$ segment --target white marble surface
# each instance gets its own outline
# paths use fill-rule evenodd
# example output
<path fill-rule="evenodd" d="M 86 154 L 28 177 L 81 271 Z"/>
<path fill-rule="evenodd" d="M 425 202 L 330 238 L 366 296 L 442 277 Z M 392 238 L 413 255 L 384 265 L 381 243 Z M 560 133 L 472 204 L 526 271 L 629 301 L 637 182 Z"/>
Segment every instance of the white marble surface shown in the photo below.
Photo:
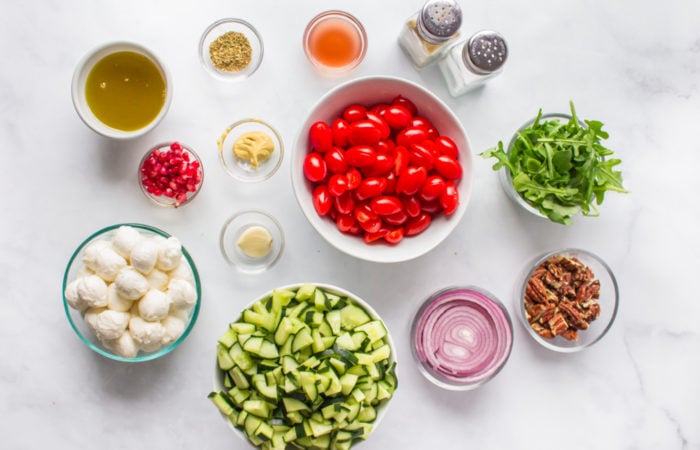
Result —
<path fill-rule="evenodd" d="M 404 19 L 420 6 L 422 0 L 273 2 L 269 1 L 42 1 L 6 2 L 0 15 L 0 138 L 3 148 L 0 279 L 3 295 L 0 316 L 0 447 L 7 449 L 60 448 L 248 449 L 227 427 L 206 397 L 211 387 L 215 340 L 245 303 L 272 287 L 311 279 L 337 284 L 366 298 L 384 317 L 398 345 L 401 384 L 384 422 L 362 448 L 435 449 L 700 449 L 700 304 L 694 281 L 700 268 L 700 236 L 697 231 L 700 152 L 697 135 L 700 112 L 700 3 L 691 0 L 489 2 L 465 2 L 464 31 L 494 27 L 507 37 L 512 54 L 503 74 L 478 93 L 452 100 L 435 69 L 415 72 L 395 43 Z M 505 139 L 540 108 L 562 112 L 572 98 L 583 117 L 602 120 L 611 135 L 609 146 L 619 154 L 629 195 L 608 195 L 599 218 L 578 221 L 569 228 L 543 222 L 518 209 L 504 196 L 490 162 L 475 158 L 474 193 L 466 215 L 453 234 L 434 251 L 414 261 L 389 265 L 368 264 L 338 252 L 318 236 L 299 211 L 291 190 L 289 159 L 268 183 L 247 186 L 230 180 L 217 161 L 215 138 L 229 123 L 246 116 L 260 116 L 277 126 L 288 144 L 294 140 L 305 111 L 329 88 L 354 76 L 391 74 L 422 83 L 448 103 L 463 122 L 476 152 Z M 451 284 L 475 284 L 500 295 L 515 318 L 512 294 L 518 271 L 527 259 L 545 250 L 574 245 L 600 254 L 616 272 L 621 290 L 621 311 L 610 333 L 594 347 L 575 355 L 554 354 L 536 345 L 517 321 L 512 356 L 499 376 L 476 391 L 455 394 L 436 388 L 421 377 L 413 363 L 407 341 L 411 315 L 427 294 Z M 179 349 L 160 360 L 131 366 L 110 361 L 84 347 L 69 327 L 61 304 L 61 277 L 73 249 L 89 234 L 105 225 L 128 221 L 146 222 L 176 234 L 195 257 L 204 283 L 202 311 L 191 335 Z M 102 42 L 124 39 L 145 44 L 162 57 L 174 76 L 175 94 L 170 113 L 155 131 L 130 143 L 116 143 L 96 136 L 79 121 L 70 101 L 70 79 L 77 60 Z M 206 178 L 203 193 L 191 204 L 179 210 L 160 210 L 143 198 L 136 181 L 137 163 L 150 144 L 175 139 L 191 144 L 204 159 Z M 304 58 L 300 39 L 307 20 L 329 7 L 347 10 L 364 22 L 370 41 L 366 61 L 350 76 L 332 79 L 318 77 Z M 283 258 L 271 271 L 258 276 L 240 275 L 225 264 L 218 248 L 218 229 L 231 213 L 249 207 L 265 208 L 280 219 L 289 237 Z M 200 34 L 210 22 L 226 16 L 243 17 L 257 26 L 265 41 L 265 59 L 257 74 L 244 84 L 227 84 L 212 79 L 199 65 L 197 47 Z"/>

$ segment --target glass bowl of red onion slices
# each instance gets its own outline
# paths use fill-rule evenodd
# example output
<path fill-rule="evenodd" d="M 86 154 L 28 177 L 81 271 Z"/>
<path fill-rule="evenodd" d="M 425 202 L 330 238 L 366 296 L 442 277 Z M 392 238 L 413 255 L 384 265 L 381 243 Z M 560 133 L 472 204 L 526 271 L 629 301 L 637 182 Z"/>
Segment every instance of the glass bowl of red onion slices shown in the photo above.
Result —
<path fill-rule="evenodd" d="M 513 328 L 509 314 L 501 302 L 492 294 L 480 288 L 472 286 L 446 288 L 433 294 L 422 304 L 414 318 L 411 331 L 412 349 L 420 371 L 426 378 L 439 387 L 451 390 L 469 390 L 480 386 L 490 380 L 502 369 L 509 357 L 513 341 Z"/>

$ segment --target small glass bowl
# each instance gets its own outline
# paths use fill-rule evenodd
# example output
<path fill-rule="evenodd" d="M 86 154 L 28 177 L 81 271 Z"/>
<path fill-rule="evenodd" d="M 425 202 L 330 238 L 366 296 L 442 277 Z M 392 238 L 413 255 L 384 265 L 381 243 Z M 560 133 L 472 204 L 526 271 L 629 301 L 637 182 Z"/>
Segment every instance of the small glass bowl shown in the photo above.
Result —
<path fill-rule="evenodd" d="M 230 18 L 226 18 L 217 21 L 210 25 L 204 32 L 200 40 L 199 47 L 200 60 L 207 72 L 216 78 L 226 81 L 240 81 L 249 77 L 257 70 L 261 63 L 263 58 L 264 50 L 262 38 L 256 29 L 249 23 L 240 19 Z M 249 42 L 251 47 L 251 61 L 245 68 L 239 71 L 227 71 L 218 69 L 212 62 L 210 55 L 210 45 L 218 38 L 228 32 L 235 32 L 243 34 Z"/>
<path fill-rule="evenodd" d="M 171 235 L 157 228 L 147 225 L 136 223 L 121 223 L 106 227 L 92 234 L 79 245 L 72 255 L 68 263 L 63 277 L 62 288 L 63 303 L 65 312 L 71 327 L 80 339 L 88 348 L 105 357 L 113 360 L 125 362 L 142 362 L 152 360 L 163 356 L 169 353 L 179 346 L 187 337 L 194 326 L 197 319 L 201 301 L 201 281 L 193 259 L 183 245 L 181 249 L 184 260 L 181 264 L 186 262 L 190 270 L 197 297 L 196 303 L 189 313 L 189 319 L 185 329 L 178 339 L 169 344 L 153 352 L 146 352 L 140 351 L 136 357 L 129 358 L 118 355 L 104 345 L 87 326 L 80 311 L 70 306 L 66 298 L 66 287 L 77 278 L 83 269 L 83 257 L 88 246 L 94 242 L 104 240 L 110 240 L 121 226 L 129 226 L 135 228 L 144 236 L 161 236 L 168 239 Z"/>
<path fill-rule="evenodd" d="M 360 21 L 350 14 L 346 12 L 335 10 L 330 10 L 319 14 L 308 23 L 303 35 L 303 46 L 306 57 L 317 70 L 325 74 L 336 75 L 347 73 L 356 68 L 364 59 L 367 49 L 367 36 L 364 28 Z M 342 31 L 342 33 L 335 33 L 334 40 L 337 40 L 339 35 L 343 33 L 347 35 L 353 42 L 349 45 L 357 47 L 354 49 L 354 58 L 345 64 L 339 66 L 326 64 L 314 54 L 314 35 L 317 33 L 327 33 L 333 28 L 337 31 Z M 337 48 L 337 41 L 335 45 Z"/>
<path fill-rule="evenodd" d="M 544 219 L 549 220 L 547 216 L 543 215 L 540 211 L 528 202 L 516 191 L 512 181 L 512 175 L 507 167 L 504 167 L 500 170 L 499 177 L 503 190 L 512 201 L 530 213 Z M 563 113 L 549 113 L 540 115 L 540 122 L 547 121 L 557 120 L 561 122 L 568 122 L 573 116 Z M 534 123 L 535 117 L 521 126 L 511 138 L 506 149 L 506 154 L 510 155 L 512 149 L 519 137 L 520 133 Z M 582 127 L 586 127 L 585 122 L 579 121 Z"/>
<path fill-rule="evenodd" d="M 247 182 L 258 182 L 266 180 L 273 176 L 281 165 L 284 154 L 284 146 L 280 134 L 270 125 L 261 119 L 253 118 L 247 118 L 236 122 L 226 128 L 217 142 L 220 162 L 229 175 L 240 181 Z M 233 150 L 236 142 L 243 134 L 260 130 L 272 139 L 275 149 L 269 158 L 255 167 L 248 161 L 235 156 Z"/>
<path fill-rule="evenodd" d="M 483 289 L 472 286 L 450 287 L 432 294 L 420 307 L 414 318 L 411 329 L 412 351 L 420 372 L 435 385 L 446 389 L 459 391 L 475 389 L 492 379 L 503 368 L 509 357 L 513 342 L 513 331 L 511 319 L 505 307 L 494 295 Z M 458 359 L 454 367 L 448 367 L 447 358 Z"/>
<path fill-rule="evenodd" d="M 182 143 L 178 143 L 182 148 L 185 153 L 189 154 L 191 163 L 195 161 L 199 164 L 200 180 L 193 191 L 187 191 L 183 200 L 177 198 L 172 196 L 169 196 L 164 193 L 157 195 L 157 192 L 150 192 L 143 182 L 143 177 L 144 165 L 146 161 L 153 152 L 160 151 L 171 151 L 171 146 L 177 142 L 165 142 L 152 147 L 143 157 L 140 162 L 138 173 L 137 173 L 139 185 L 145 196 L 154 203 L 160 206 L 178 208 L 188 203 L 194 199 L 201 189 L 204 179 L 204 174 L 202 162 L 196 152 L 190 147 Z"/>
<path fill-rule="evenodd" d="M 528 264 L 516 290 L 516 305 L 521 322 L 533 339 L 544 347 L 557 352 L 568 353 L 578 352 L 598 342 L 608 331 L 612 325 L 616 316 L 619 304 L 619 292 L 616 279 L 610 267 L 596 255 L 586 250 L 570 248 L 566 248 L 548 252 L 535 258 L 533 262 Z M 541 336 L 532 328 L 526 316 L 525 297 L 526 289 L 529 281 L 536 269 L 549 258 L 556 256 L 564 256 L 568 258 L 576 258 L 583 264 L 591 269 L 594 279 L 600 280 L 600 296 L 597 300 L 601 310 L 599 317 L 591 322 L 588 329 L 578 331 L 578 340 L 569 340 L 559 335 L 549 339 Z"/>
<path fill-rule="evenodd" d="M 220 249 L 227 262 L 235 267 L 240 271 L 246 273 L 261 273 L 275 264 L 280 257 L 284 246 L 284 233 L 280 224 L 272 215 L 260 210 L 246 210 L 235 214 L 225 221 L 220 234 Z M 272 240 L 270 251 L 262 257 L 252 257 L 245 254 L 237 244 L 243 233 L 254 226 L 262 227 L 270 233 Z"/>

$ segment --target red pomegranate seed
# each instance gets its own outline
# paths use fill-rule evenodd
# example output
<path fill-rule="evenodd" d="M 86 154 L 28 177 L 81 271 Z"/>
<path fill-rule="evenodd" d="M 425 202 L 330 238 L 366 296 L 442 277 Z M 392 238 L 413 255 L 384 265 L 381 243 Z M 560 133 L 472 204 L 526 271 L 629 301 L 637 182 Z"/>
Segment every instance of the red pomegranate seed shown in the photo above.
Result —
<path fill-rule="evenodd" d="M 195 192 L 202 179 L 201 164 L 176 141 L 167 148 L 155 150 L 146 158 L 140 170 L 142 183 L 146 191 L 155 196 L 165 196 L 173 199 L 176 207 L 187 201 L 190 192 Z"/>

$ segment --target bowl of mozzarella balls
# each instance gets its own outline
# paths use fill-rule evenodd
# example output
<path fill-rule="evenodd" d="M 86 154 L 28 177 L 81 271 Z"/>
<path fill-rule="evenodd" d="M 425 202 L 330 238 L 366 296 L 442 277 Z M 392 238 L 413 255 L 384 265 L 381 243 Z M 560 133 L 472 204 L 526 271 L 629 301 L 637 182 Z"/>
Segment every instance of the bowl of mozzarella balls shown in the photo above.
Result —
<path fill-rule="evenodd" d="M 200 278 L 192 258 L 177 238 L 152 226 L 132 223 L 112 225 L 93 233 L 79 246 L 70 259 L 63 278 L 63 303 L 70 325 L 85 344 L 94 351 L 110 359 L 127 362 L 148 361 L 164 355 L 176 348 L 187 336 L 194 325 L 198 314 L 201 296 Z"/>

